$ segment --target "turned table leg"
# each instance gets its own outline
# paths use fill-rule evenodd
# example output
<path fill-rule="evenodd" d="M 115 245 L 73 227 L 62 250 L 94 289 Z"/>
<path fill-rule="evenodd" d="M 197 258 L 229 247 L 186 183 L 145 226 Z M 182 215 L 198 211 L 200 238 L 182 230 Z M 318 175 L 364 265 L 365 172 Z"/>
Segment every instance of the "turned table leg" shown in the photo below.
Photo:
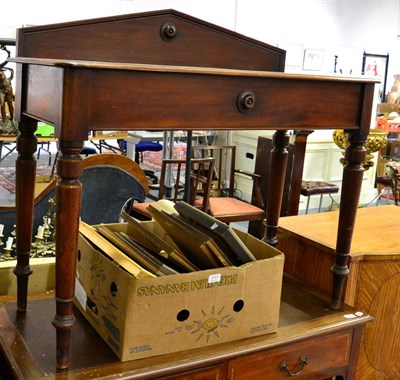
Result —
<path fill-rule="evenodd" d="M 349 139 L 350 144 L 346 151 L 346 164 L 344 168 L 341 194 L 338 230 L 336 248 L 335 262 L 331 269 L 333 276 L 333 289 L 331 301 L 331 308 L 336 310 L 340 308 L 345 280 L 349 273 L 348 262 L 355 222 L 364 171 L 362 163 L 365 159 L 366 153 L 364 146 L 367 137 L 362 135 L 357 131 L 350 134 Z"/>
<path fill-rule="evenodd" d="M 82 142 L 72 144 L 68 144 L 61 141 L 59 145 L 61 153 L 57 163 L 57 170 L 60 180 L 57 186 L 56 211 L 56 314 L 52 322 L 56 329 L 57 345 L 57 367 L 61 369 L 67 368 L 69 364 L 69 351 L 71 331 L 75 323 L 75 318 L 73 314 L 73 301 L 75 289 L 75 278 L 78 241 L 79 222 L 82 190 L 82 186 L 79 180 L 82 173 L 82 165 L 81 158 L 79 154 L 83 146 Z"/>
<path fill-rule="evenodd" d="M 32 272 L 29 262 L 30 256 L 32 235 L 34 198 L 36 167 L 36 161 L 34 154 L 37 148 L 37 140 L 34 134 L 36 130 L 37 124 L 36 120 L 27 118 L 23 118 L 19 125 L 20 134 L 17 138 L 17 150 L 19 154 L 16 163 L 16 245 L 17 263 L 14 272 L 17 277 L 17 307 L 18 311 L 26 311 L 27 305 L 28 283 L 29 276 Z"/>
<path fill-rule="evenodd" d="M 271 152 L 271 159 L 270 178 L 268 192 L 266 218 L 266 231 L 263 240 L 274 247 L 278 242 L 276 237 L 282 201 L 283 196 L 286 170 L 288 158 L 288 152 L 286 148 L 289 143 L 289 137 L 286 133 L 286 131 L 276 131 L 273 136 L 273 148 Z"/>

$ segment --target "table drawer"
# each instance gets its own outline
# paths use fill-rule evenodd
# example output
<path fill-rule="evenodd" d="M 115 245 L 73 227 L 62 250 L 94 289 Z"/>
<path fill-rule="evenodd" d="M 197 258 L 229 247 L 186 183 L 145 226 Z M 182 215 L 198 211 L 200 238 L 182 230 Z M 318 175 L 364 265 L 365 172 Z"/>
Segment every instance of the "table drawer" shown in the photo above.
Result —
<path fill-rule="evenodd" d="M 242 380 L 247 379 L 287 379 L 291 377 L 286 370 L 281 370 L 281 367 L 286 365 L 288 370 L 292 373 L 300 372 L 295 378 L 312 379 L 310 378 L 322 379 L 341 372 L 347 367 L 349 360 L 352 338 L 352 330 L 349 331 L 325 335 L 299 342 L 285 345 L 274 349 L 259 352 L 235 359 L 229 363 L 228 372 L 228 379 L 238 379 Z M 302 360 L 308 363 L 301 363 Z"/>
<path fill-rule="evenodd" d="M 168 380 L 211 380 L 209 379 L 218 380 L 224 380 L 226 372 L 226 366 L 223 364 L 217 364 L 217 365 L 196 369 L 183 372 L 178 374 L 167 376 L 161 378 L 157 376 L 157 379 Z"/>

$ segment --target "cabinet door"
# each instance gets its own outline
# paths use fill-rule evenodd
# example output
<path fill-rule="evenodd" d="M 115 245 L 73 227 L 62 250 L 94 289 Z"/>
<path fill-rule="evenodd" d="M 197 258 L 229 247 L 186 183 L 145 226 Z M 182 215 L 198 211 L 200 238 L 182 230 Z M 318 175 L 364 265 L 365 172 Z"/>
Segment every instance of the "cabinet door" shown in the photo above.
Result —
<path fill-rule="evenodd" d="M 348 366 L 352 339 L 352 331 L 324 335 L 296 343 L 288 344 L 281 347 L 248 355 L 231 361 L 228 368 L 228 379 L 238 379 L 242 380 L 251 379 L 272 379 L 277 380 L 290 378 L 289 371 L 293 374 L 297 373 L 295 378 L 304 379 L 322 379 L 330 377 L 334 375 L 343 375 L 346 371 L 346 367 Z"/>

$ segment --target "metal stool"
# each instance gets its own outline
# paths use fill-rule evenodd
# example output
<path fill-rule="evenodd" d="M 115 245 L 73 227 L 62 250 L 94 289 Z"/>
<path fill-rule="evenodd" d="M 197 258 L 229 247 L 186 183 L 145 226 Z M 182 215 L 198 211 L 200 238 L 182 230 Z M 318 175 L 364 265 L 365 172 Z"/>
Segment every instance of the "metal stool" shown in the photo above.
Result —
<path fill-rule="evenodd" d="M 330 195 L 339 192 L 339 187 L 336 185 L 321 181 L 302 181 L 300 194 L 308 197 L 306 209 L 305 213 L 308 213 L 310 198 L 313 195 L 320 195 L 320 200 L 319 204 L 318 213 L 320 212 L 322 204 L 323 196 L 325 193 Z M 333 205 L 333 199 L 331 196 L 332 200 Z"/>

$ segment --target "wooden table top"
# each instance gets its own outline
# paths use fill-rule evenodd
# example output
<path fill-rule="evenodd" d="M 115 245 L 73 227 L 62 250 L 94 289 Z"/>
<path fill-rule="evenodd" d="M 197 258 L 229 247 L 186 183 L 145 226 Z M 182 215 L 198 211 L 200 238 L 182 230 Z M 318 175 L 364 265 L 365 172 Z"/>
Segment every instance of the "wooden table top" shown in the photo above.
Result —
<path fill-rule="evenodd" d="M 392 205 L 386 205 L 382 206 L 362 208 L 358 209 L 351 249 L 350 253 L 353 259 L 357 256 L 370 256 L 382 254 L 400 255 L 400 207 Z M 301 239 L 305 239 L 324 246 L 333 252 L 336 244 L 336 237 L 339 214 L 337 211 L 323 213 L 302 215 L 281 218 L 279 222 L 279 229 L 280 233 L 289 232 Z"/>

